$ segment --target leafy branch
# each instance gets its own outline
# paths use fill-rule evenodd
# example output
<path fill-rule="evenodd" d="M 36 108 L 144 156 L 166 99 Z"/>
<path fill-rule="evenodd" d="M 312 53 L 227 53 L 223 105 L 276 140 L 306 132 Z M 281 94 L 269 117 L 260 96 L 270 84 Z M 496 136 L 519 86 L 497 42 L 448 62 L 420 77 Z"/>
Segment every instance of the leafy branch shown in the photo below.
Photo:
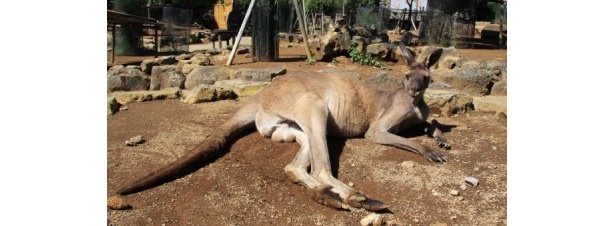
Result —
<path fill-rule="evenodd" d="M 386 70 L 391 70 L 391 67 L 385 64 L 380 62 L 369 53 L 364 54 L 359 52 L 357 48 L 358 44 L 356 42 L 352 42 L 350 47 L 350 51 L 349 53 L 352 62 L 357 63 L 361 65 L 364 65 L 371 66 Z"/>

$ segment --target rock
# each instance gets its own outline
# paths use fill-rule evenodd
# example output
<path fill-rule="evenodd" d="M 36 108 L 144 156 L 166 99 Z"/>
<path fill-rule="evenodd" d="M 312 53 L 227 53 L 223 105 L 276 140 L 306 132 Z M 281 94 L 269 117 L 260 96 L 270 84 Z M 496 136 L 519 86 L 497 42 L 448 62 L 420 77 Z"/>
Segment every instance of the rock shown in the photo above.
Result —
<path fill-rule="evenodd" d="M 140 66 L 141 66 L 141 70 L 147 74 L 151 74 L 151 69 L 152 71 L 153 66 L 165 65 L 169 65 L 176 64 L 178 61 L 173 56 L 169 56 L 167 57 L 160 57 L 153 59 L 147 59 L 143 61 L 142 62 Z"/>
<path fill-rule="evenodd" d="M 379 71 L 375 73 L 372 76 L 365 80 L 364 81 L 365 84 L 370 87 L 376 89 L 384 91 L 389 91 L 398 89 L 403 87 L 404 83 L 402 79 L 397 77 L 392 76 L 389 72 L 383 71 Z"/>
<path fill-rule="evenodd" d="M 191 64 L 191 63 L 190 59 L 186 60 L 179 60 L 176 66 L 181 70 L 185 65 L 187 65 Z"/>
<path fill-rule="evenodd" d="M 212 65 L 211 61 L 212 61 L 210 56 L 209 54 L 197 53 L 190 59 L 191 64 L 205 66 Z"/>
<path fill-rule="evenodd" d="M 360 220 L 360 222 L 361 226 L 381 226 L 385 224 L 385 221 L 382 215 L 374 213 L 372 213 Z"/>
<path fill-rule="evenodd" d="M 120 67 L 113 67 L 108 70 L 107 76 L 107 92 L 124 91 L 148 90 L 150 85 L 150 77 L 139 69 Z"/>
<path fill-rule="evenodd" d="M 181 74 L 180 70 L 177 66 L 173 65 L 166 65 L 162 66 L 155 66 L 152 68 L 151 79 L 150 90 L 156 90 L 173 87 L 182 87 L 185 80 L 185 75 Z"/>
<path fill-rule="evenodd" d="M 485 96 L 481 97 L 474 97 L 472 102 L 473 102 L 474 109 L 478 111 L 485 112 L 502 113 L 507 114 L 507 96 Z"/>
<path fill-rule="evenodd" d="M 252 69 L 246 68 L 242 69 L 238 69 L 239 73 L 238 73 L 237 77 L 247 80 L 258 81 L 262 81 L 271 82 L 273 78 L 277 76 L 286 74 L 286 69 L 282 67 L 272 67 L 274 68 L 260 69 Z"/>
<path fill-rule="evenodd" d="M 344 71 L 342 70 L 330 68 L 327 68 L 316 71 L 319 73 L 332 75 L 330 74 L 341 75 L 343 75 L 352 78 L 356 80 L 360 80 L 360 74 L 355 72 Z"/>
<path fill-rule="evenodd" d="M 473 102 L 473 98 L 467 93 L 456 90 L 457 89 L 446 88 L 445 84 L 441 85 L 438 83 L 436 83 L 435 87 L 427 89 L 424 95 L 424 99 L 429 108 L 433 110 L 434 113 L 439 113 L 444 115 L 449 116 L 461 113 L 465 113 L 474 110 Z"/>
<path fill-rule="evenodd" d="M 213 49 L 209 49 L 205 52 L 208 54 L 213 55 L 218 55 L 222 53 L 223 52 L 219 49 L 215 48 Z"/>
<path fill-rule="evenodd" d="M 188 92 L 181 101 L 185 103 L 192 104 L 222 100 L 229 99 L 236 99 L 237 95 L 231 90 L 226 89 L 214 86 L 213 85 L 201 84 Z"/>
<path fill-rule="evenodd" d="M 460 189 L 465 191 L 467 188 L 466 184 L 461 184 L 460 187 Z"/>
<path fill-rule="evenodd" d="M 407 168 L 407 169 L 411 169 L 415 167 L 416 165 L 416 163 L 412 161 L 405 161 L 401 163 L 401 166 Z"/>
<path fill-rule="evenodd" d="M 360 36 L 353 36 L 352 38 L 352 42 L 358 43 L 357 44 L 356 48 L 359 53 L 365 53 L 366 47 L 366 39 L 364 37 Z"/>
<path fill-rule="evenodd" d="M 459 191 L 457 190 L 453 190 L 455 189 L 449 191 L 450 196 L 451 195 L 454 196 L 458 196 L 459 195 Z"/>
<path fill-rule="evenodd" d="M 138 136 L 131 137 L 129 140 L 125 141 L 125 144 L 128 146 L 135 146 L 144 142 L 143 136 L 142 135 L 138 135 Z"/>
<path fill-rule="evenodd" d="M 134 91 L 124 92 L 126 91 L 114 92 L 112 95 L 113 98 L 116 98 L 117 102 L 123 105 L 131 102 L 138 101 L 146 101 L 168 99 L 173 99 L 181 97 L 182 93 L 179 88 L 175 87 L 176 88 L 169 88 L 161 90 L 151 91 Z"/>
<path fill-rule="evenodd" d="M 349 50 L 352 39 L 351 39 L 354 35 L 354 30 L 348 27 L 344 26 L 336 26 L 335 28 L 329 29 L 327 33 L 317 38 L 312 38 L 308 40 L 308 44 L 310 48 L 313 52 L 316 59 L 320 60 L 324 58 L 331 58 L 343 54 Z"/>
<path fill-rule="evenodd" d="M 349 182 L 348 185 L 348 186 L 353 187 L 354 185 L 354 183 L 353 182 Z"/>
<path fill-rule="evenodd" d="M 478 186 L 479 182 L 480 181 L 476 178 L 470 176 L 465 178 L 465 182 L 472 185 L 473 186 Z"/>
<path fill-rule="evenodd" d="M 482 69 L 464 68 L 455 68 L 453 69 L 449 69 L 433 70 L 431 73 L 432 80 L 435 82 L 439 82 L 448 84 L 458 89 L 473 95 L 480 95 L 478 96 L 486 95 L 490 93 L 490 88 L 493 84 L 492 80 L 495 75 L 490 71 Z"/>
<path fill-rule="evenodd" d="M 116 210 L 122 210 L 131 209 L 132 207 L 132 206 L 125 202 L 123 198 L 120 196 L 111 196 L 113 197 L 108 197 L 107 202 L 107 206 L 109 209 Z"/>
<path fill-rule="evenodd" d="M 499 81 L 494 83 L 493 87 L 491 89 L 491 95 L 507 95 L 507 81 L 505 80 L 501 81 Z"/>
<path fill-rule="evenodd" d="M 194 56 L 196 54 L 194 53 L 189 53 L 185 54 L 181 54 L 177 56 L 175 56 L 175 58 L 177 61 L 188 60 Z"/>
<path fill-rule="evenodd" d="M 377 43 L 375 44 L 371 44 L 367 45 L 366 49 L 366 53 L 370 54 L 375 58 L 379 60 L 388 59 L 392 58 L 391 56 L 393 52 L 393 48 L 394 46 L 389 43 Z"/>
<path fill-rule="evenodd" d="M 449 224 L 440 222 L 436 222 L 429 225 L 432 226 L 449 226 L 447 225 Z"/>
<path fill-rule="evenodd" d="M 419 39 L 415 35 L 410 32 L 405 32 L 401 38 L 401 40 L 400 40 L 404 45 L 409 46 L 415 46 L 419 44 Z"/>
<path fill-rule="evenodd" d="M 237 54 L 245 54 L 249 53 L 249 48 L 245 47 L 241 47 L 243 48 L 238 48 L 237 50 Z"/>
<path fill-rule="evenodd" d="M 184 85 L 186 77 L 181 72 L 177 71 L 169 71 L 171 72 L 163 73 L 160 79 L 161 81 L 160 85 L 160 89 L 165 89 L 175 87 L 177 87 L 181 89 L 184 88 Z"/>
<path fill-rule="evenodd" d="M 191 71 L 186 77 L 185 86 L 186 89 L 193 89 L 198 86 L 202 84 L 213 85 L 216 81 L 223 80 L 234 79 L 237 75 L 239 71 L 231 68 L 219 66 L 199 66 Z"/>
<path fill-rule="evenodd" d="M 193 69 L 200 67 L 200 65 L 190 64 L 184 64 L 180 69 L 182 73 L 182 74 L 186 75 L 190 73 Z"/>
<path fill-rule="evenodd" d="M 107 100 L 107 112 L 110 116 L 111 115 L 119 111 L 121 107 L 121 104 L 118 103 L 116 99 L 117 98 L 112 97 L 108 97 Z"/>
<path fill-rule="evenodd" d="M 235 79 L 231 80 L 223 80 L 215 82 L 213 86 L 221 88 L 227 90 L 232 90 L 236 95 L 241 96 L 252 96 L 258 93 L 271 84 L 271 82 L 267 82 L 247 81 L 239 79 Z"/>

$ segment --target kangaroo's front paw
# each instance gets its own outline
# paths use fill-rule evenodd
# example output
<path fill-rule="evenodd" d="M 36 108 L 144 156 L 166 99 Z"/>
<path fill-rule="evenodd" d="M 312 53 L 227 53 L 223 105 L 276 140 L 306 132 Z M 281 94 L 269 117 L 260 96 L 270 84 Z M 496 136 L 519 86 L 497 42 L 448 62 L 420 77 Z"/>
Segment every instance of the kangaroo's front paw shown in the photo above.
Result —
<path fill-rule="evenodd" d="M 446 138 L 442 136 L 440 136 L 435 138 L 437 143 L 439 147 L 447 149 L 450 149 L 450 147 L 449 143 L 448 143 Z"/>
<path fill-rule="evenodd" d="M 446 157 L 442 154 L 438 152 L 433 151 L 429 151 L 424 154 L 424 157 L 431 161 L 436 162 L 442 163 L 447 161 Z"/>

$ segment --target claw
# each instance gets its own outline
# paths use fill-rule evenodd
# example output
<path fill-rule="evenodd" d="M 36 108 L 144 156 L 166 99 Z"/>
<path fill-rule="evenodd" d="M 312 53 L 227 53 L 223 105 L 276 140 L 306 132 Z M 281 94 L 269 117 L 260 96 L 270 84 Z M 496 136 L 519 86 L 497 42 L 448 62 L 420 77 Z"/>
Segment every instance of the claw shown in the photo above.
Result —
<path fill-rule="evenodd" d="M 347 199 L 345 201 L 346 204 L 355 208 L 362 208 L 369 211 L 375 212 L 387 209 L 391 206 L 383 204 L 383 202 L 365 197 L 364 195 L 360 194 L 357 193 L 352 195 Z"/>
<path fill-rule="evenodd" d="M 326 186 L 321 186 L 317 187 L 313 190 L 311 198 L 318 203 L 327 206 L 339 209 L 345 209 L 344 204 L 342 200 L 338 195 L 331 191 L 332 186 L 328 185 Z"/>
<path fill-rule="evenodd" d="M 361 201 L 361 206 L 365 209 L 369 211 L 376 212 L 387 209 L 391 206 L 387 205 L 386 205 L 382 202 L 378 200 L 368 199 L 362 202 Z"/>
<path fill-rule="evenodd" d="M 442 137 L 438 137 L 437 139 L 436 137 L 436 141 L 439 147 L 447 149 L 451 148 L 450 147 L 450 146 L 447 141 L 446 138 Z"/>
<path fill-rule="evenodd" d="M 425 159 L 426 157 L 429 161 L 433 162 L 437 162 L 442 163 L 447 161 L 445 157 L 441 153 L 435 152 L 429 152 L 424 155 Z"/>

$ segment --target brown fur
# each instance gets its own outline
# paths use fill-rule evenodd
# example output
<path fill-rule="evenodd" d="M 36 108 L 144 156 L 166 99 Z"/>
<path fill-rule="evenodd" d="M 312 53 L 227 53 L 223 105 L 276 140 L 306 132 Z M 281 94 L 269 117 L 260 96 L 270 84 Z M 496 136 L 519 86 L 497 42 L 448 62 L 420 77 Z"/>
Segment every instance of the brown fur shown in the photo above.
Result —
<path fill-rule="evenodd" d="M 117 194 L 129 194 L 159 185 L 185 175 L 185 170 L 212 159 L 220 153 L 226 143 L 243 131 L 255 126 L 262 135 L 277 141 L 286 142 L 296 141 L 301 147 L 293 161 L 285 167 L 285 171 L 292 181 L 303 185 L 311 190 L 313 201 L 335 208 L 362 208 L 373 211 L 389 208 L 381 202 L 367 197 L 333 177 L 326 140 L 327 135 L 346 137 L 364 136 L 375 143 L 394 146 L 422 155 L 432 161 L 442 162 L 447 161 L 441 154 L 410 140 L 393 134 L 412 126 L 425 125 L 440 146 L 448 147 L 446 140 L 439 130 L 426 122 L 429 110 L 423 99 L 423 95 L 430 82 L 429 72 L 424 63 L 415 62 L 409 51 L 400 42 L 400 47 L 409 69 L 404 75 L 406 79 L 404 88 L 390 92 L 379 91 L 369 88 L 360 82 L 345 76 L 313 74 L 305 75 L 288 75 L 278 79 L 266 89 L 254 97 L 227 121 L 219 127 L 197 147 L 173 163 L 119 190 Z"/>

